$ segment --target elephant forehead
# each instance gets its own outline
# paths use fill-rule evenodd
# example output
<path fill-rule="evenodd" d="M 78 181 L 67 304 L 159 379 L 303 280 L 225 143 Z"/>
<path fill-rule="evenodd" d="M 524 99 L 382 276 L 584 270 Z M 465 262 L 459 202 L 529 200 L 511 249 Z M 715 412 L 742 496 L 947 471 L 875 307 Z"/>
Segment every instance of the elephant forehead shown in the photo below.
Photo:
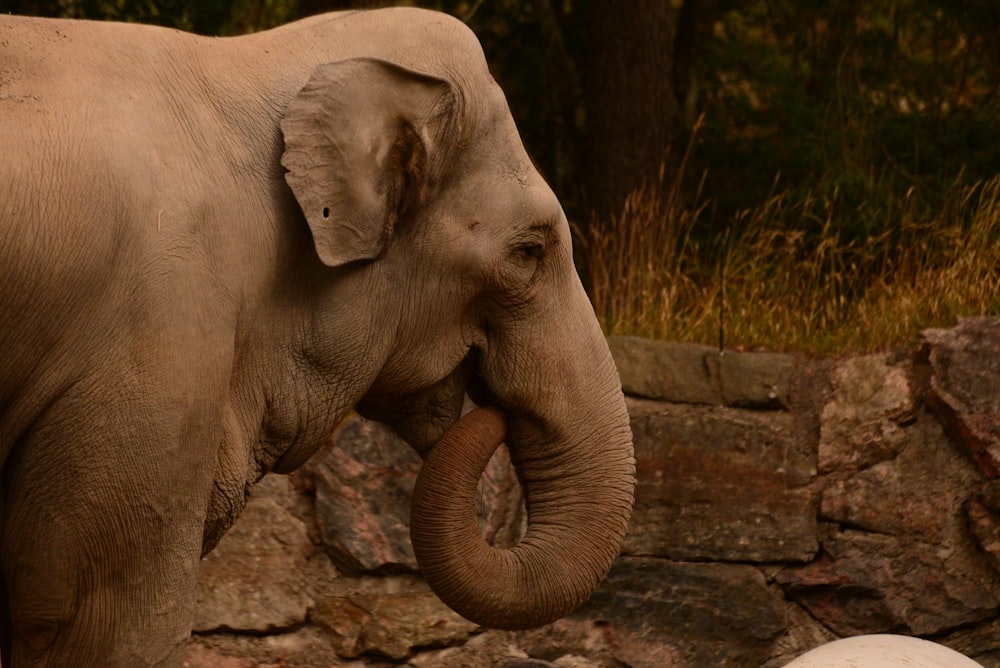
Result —
<path fill-rule="evenodd" d="M 556 227 L 563 217 L 561 206 L 553 192 L 534 168 L 530 166 L 505 164 L 493 164 L 469 170 L 459 170 L 461 175 L 456 187 L 445 193 L 436 204 L 437 211 L 431 213 L 436 217 L 441 217 L 473 232 L 516 230 L 528 227 Z"/>
<path fill-rule="evenodd" d="M 472 30 L 460 20 L 447 14 L 416 8 L 396 7 L 348 15 L 347 20 L 352 26 L 352 34 L 365 36 L 355 55 L 366 55 L 384 59 L 406 68 L 449 81 L 462 87 L 479 87 L 487 80 L 492 80 L 481 44 Z"/>
<path fill-rule="evenodd" d="M 480 104 L 478 110 L 470 113 L 464 121 L 467 139 L 463 150 L 459 151 L 452 168 L 461 178 L 471 182 L 477 179 L 477 175 L 499 187 L 512 187 L 517 190 L 533 187 L 548 187 L 530 159 L 499 86 L 493 85 L 498 96 L 484 94 L 486 104 Z M 482 187 L 482 183 L 477 183 L 477 187 Z"/>

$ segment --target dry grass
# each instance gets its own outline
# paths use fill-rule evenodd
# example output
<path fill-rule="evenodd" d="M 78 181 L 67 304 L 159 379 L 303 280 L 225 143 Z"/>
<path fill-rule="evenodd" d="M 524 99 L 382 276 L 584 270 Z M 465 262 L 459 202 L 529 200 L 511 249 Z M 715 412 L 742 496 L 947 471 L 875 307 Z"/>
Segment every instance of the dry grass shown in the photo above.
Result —
<path fill-rule="evenodd" d="M 837 231 L 838 202 L 776 194 L 756 208 L 735 217 L 728 240 L 703 249 L 693 239 L 701 208 L 686 208 L 648 188 L 632 194 L 620 215 L 602 225 L 593 224 L 581 235 L 595 309 L 606 333 L 716 344 L 723 323 L 725 346 L 828 354 L 885 350 L 914 341 L 923 328 L 951 326 L 962 315 L 1000 315 L 1000 177 L 971 187 L 953 187 L 940 211 L 920 213 L 909 195 L 880 209 L 895 222 L 890 231 L 858 241 L 844 241 Z"/>

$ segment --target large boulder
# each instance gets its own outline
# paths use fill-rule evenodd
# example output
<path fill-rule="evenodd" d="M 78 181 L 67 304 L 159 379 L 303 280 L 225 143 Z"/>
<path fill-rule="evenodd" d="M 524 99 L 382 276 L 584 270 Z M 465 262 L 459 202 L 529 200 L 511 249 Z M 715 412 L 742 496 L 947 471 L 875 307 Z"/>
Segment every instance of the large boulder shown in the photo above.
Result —
<path fill-rule="evenodd" d="M 399 660 L 408 657 L 416 648 L 439 647 L 452 643 L 463 642 L 479 627 L 452 611 L 437 598 L 423 581 L 416 578 L 397 577 L 385 579 L 366 578 L 343 586 L 342 590 L 320 600 L 312 611 L 311 620 L 330 633 L 332 645 L 340 657 L 351 658 L 372 655 Z"/>
<path fill-rule="evenodd" d="M 627 395 L 680 403 L 735 406 L 750 408 L 787 408 L 796 363 L 794 357 L 788 354 L 727 351 L 704 345 L 659 341 L 627 336 L 614 336 L 607 339 L 621 378 L 624 391 Z"/>
<path fill-rule="evenodd" d="M 322 541 L 331 559 L 341 572 L 351 575 L 376 572 L 416 572 L 417 566 L 409 537 L 410 499 L 421 462 L 419 455 L 385 425 L 352 416 L 334 435 L 331 447 L 317 463 L 312 465 L 316 494 L 316 515 Z M 526 518 L 522 494 L 507 449 L 502 446 L 493 456 L 480 482 L 477 499 L 481 527 L 488 542 L 499 547 L 513 545 L 523 535 Z"/>
<path fill-rule="evenodd" d="M 645 558 L 622 558 L 617 561 L 608 577 L 586 605 L 574 614 L 542 629 L 522 635 L 520 645 L 534 658 L 556 662 L 560 657 L 577 655 L 603 658 L 607 665 L 627 665 L 636 668 L 760 665 L 770 656 L 771 646 L 786 627 L 785 608 L 779 594 L 768 587 L 762 574 L 754 567 L 734 564 L 681 563 Z"/>
<path fill-rule="evenodd" d="M 982 484 L 968 500 L 965 505 L 965 513 L 968 523 L 969 530 L 978 546 L 987 557 L 994 570 L 1000 573 L 1000 480 L 991 480 Z"/>
<path fill-rule="evenodd" d="M 985 475 L 991 478 L 1000 477 L 1000 320 L 993 318 L 962 318 L 956 328 L 926 330 L 923 334 L 925 343 L 924 354 L 930 362 L 932 373 L 927 400 L 929 406 L 937 413 L 953 441 L 967 453 Z"/>
<path fill-rule="evenodd" d="M 989 619 L 996 615 L 1000 606 L 992 593 L 992 576 L 982 569 L 973 577 L 947 563 L 959 556 L 931 545 L 890 536 L 848 530 L 835 534 L 823 542 L 823 555 L 807 565 L 787 568 L 778 573 L 776 579 L 791 599 L 805 606 L 816 619 L 841 636 L 878 632 L 900 632 L 918 635 L 935 635 Z"/>
<path fill-rule="evenodd" d="M 682 406 L 629 398 L 637 464 L 636 506 L 624 549 L 625 554 L 666 557 L 679 560 L 767 561 L 807 561 L 817 552 L 817 491 L 810 485 L 815 475 L 815 447 L 798 429 L 790 412 L 745 410 L 710 406 Z"/>
<path fill-rule="evenodd" d="M 353 417 L 340 428 L 333 438 L 333 448 L 313 467 L 316 493 L 316 510 L 321 539 L 331 559 L 340 571 L 350 576 L 381 569 L 416 570 L 417 566 L 409 538 L 410 499 L 421 461 L 419 455 L 386 427 L 381 424 Z"/>
<path fill-rule="evenodd" d="M 899 441 L 898 452 L 891 458 L 855 472 L 850 464 L 830 476 L 823 491 L 820 506 L 821 517 L 848 526 L 896 536 L 907 536 L 927 543 L 951 546 L 967 540 L 966 522 L 961 511 L 964 502 L 979 484 L 980 476 L 966 458 L 948 443 L 936 421 L 924 414 L 920 420 L 909 425 L 901 436 L 891 438 Z"/>
<path fill-rule="evenodd" d="M 915 409 L 908 374 L 903 365 L 889 365 L 886 355 L 870 355 L 843 360 L 832 370 L 833 395 L 822 409 L 818 450 L 818 468 L 821 473 L 861 469 L 895 457 L 905 445 L 905 425 L 915 420 Z"/>
<path fill-rule="evenodd" d="M 303 624 L 319 590 L 337 577 L 326 556 L 309 541 L 307 525 L 293 513 L 297 493 L 288 477 L 268 476 L 258 484 L 241 517 L 213 550 L 201 562 L 198 594 L 193 630 L 198 633 L 215 632 L 222 630 L 261 634 L 279 632 Z"/>

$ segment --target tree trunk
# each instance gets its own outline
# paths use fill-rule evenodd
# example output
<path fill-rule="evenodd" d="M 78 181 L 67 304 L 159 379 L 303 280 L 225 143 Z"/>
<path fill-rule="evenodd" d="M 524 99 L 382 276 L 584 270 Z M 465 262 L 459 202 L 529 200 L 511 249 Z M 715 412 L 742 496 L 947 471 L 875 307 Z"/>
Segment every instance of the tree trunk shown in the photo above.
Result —
<path fill-rule="evenodd" d="M 612 2 L 608 0 L 590 0 L 587 4 L 587 68 L 584 82 L 587 130 L 585 173 L 586 200 L 591 211 L 602 219 L 619 214 L 626 196 L 644 183 L 656 184 L 661 165 L 666 162 L 671 141 L 676 105 L 673 89 L 673 40 L 671 3 L 664 0 L 631 0 L 627 2 Z"/>

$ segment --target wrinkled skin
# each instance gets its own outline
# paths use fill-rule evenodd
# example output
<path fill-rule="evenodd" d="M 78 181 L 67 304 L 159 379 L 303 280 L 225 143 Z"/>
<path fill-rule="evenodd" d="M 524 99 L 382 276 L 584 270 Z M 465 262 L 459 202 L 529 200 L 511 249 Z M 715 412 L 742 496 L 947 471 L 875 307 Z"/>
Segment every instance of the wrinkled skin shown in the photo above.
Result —
<path fill-rule="evenodd" d="M 423 508 L 456 505 L 464 520 L 434 526 L 415 537 L 444 600 L 475 620 L 502 627 L 543 623 L 571 610 L 595 588 L 619 548 L 631 510 L 634 469 L 628 421 L 615 368 L 573 267 L 568 226 L 558 202 L 526 156 L 501 92 L 490 77 L 477 40 L 461 23 L 437 13 L 400 9 L 320 16 L 252 36 L 214 40 L 146 26 L 0 17 L 0 381 L 0 645 L 3 667 L 178 665 L 191 625 L 198 562 L 242 511 L 249 487 L 268 471 L 289 472 L 308 459 L 351 408 L 390 425 L 424 455 L 456 421 L 466 393 L 499 409 L 457 426 L 426 475 Z M 505 434 L 526 490 L 530 527 L 524 545 L 499 555 L 466 529 L 469 506 L 449 503 L 452 475 L 475 480 L 480 463 L 464 453 Z M 489 578 L 461 576 L 467 549 L 493 564 Z M 492 591 L 516 592 L 498 604 Z"/>

